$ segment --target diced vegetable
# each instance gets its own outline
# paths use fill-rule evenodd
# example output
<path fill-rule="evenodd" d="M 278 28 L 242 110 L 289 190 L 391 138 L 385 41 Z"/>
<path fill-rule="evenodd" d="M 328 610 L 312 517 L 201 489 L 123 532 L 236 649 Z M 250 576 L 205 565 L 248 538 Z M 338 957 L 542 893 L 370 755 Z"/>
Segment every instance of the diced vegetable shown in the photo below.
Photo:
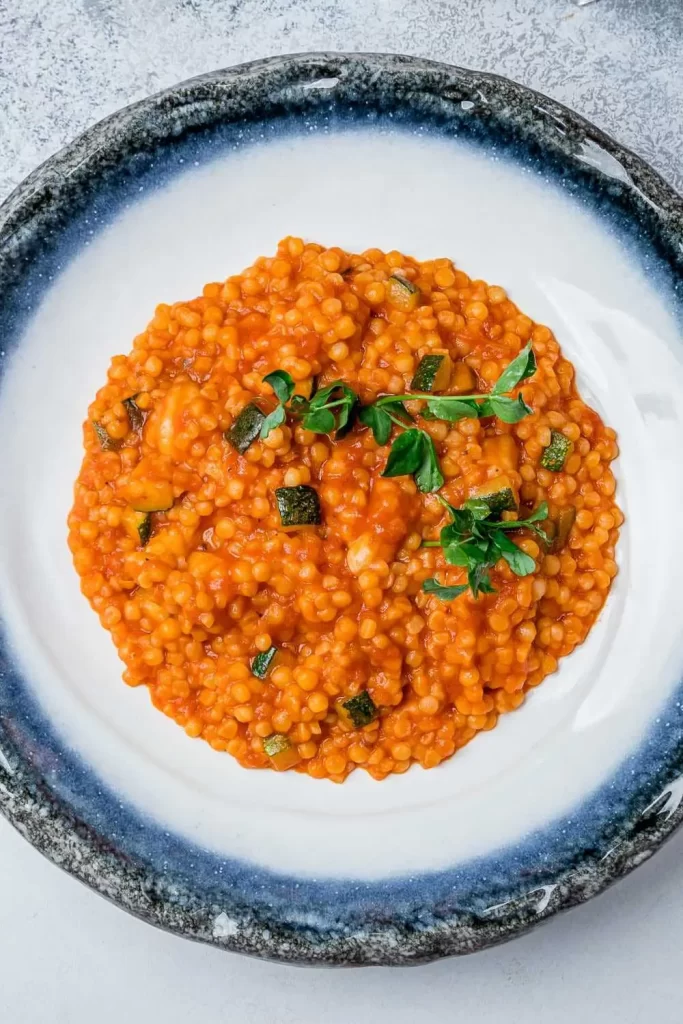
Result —
<path fill-rule="evenodd" d="M 550 443 L 543 451 L 540 461 L 542 467 L 552 472 L 560 472 L 564 467 L 565 462 L 573 447 L 572 443 L 565 435 L 558 431 L 552 430 Z"/>
<path fill-rule="evenodd" d="M 483 500 L 494 514 L 500 514 L 505 511 L 516 511 L 518 507 L 518 502 L 515 491 L 509 478 L 504 475 L 500 475 L 478 489 L 471 497 Z"/>
<path fill-rule="evenodd" d="M 275 495 L 282 526 L 289 527 L 316 525 L 321 522 L 321 512 L 318 494 L 313 488 L 304 485 L 289 487 L 280 487 L 275 490 Z"/>
<path fill-rule="evenodd" d="M 171 508 L 174 502 L 173 488 L 171 481 L 140 478 L 135 478 L 130 481 L 124 490 L 125 496 L 135 511 L 140 512 L 159 512 L 166 511 Z"/>
<path fill-rule="evenodd" d="M 456 394 L 470 394 L 476 390 L 476 380 L 474 372 L 468 364 L 463 361 L 457 361 L 454 365 L 450 384 L 452 391 Z"/>
<path fill-rule="evenodd" d="M 250 403 L 241 411 L 231 426 L 225 431 L 224 438 L 242 455 L 259 436 L 265 419 L 265 413 L 254 403 Z"/>
<path fill-rule="evenodd" d="M 386 290 L 388 299 L 391 305 L 404 312 L 411 312 L 415 310 L 420 303 L 421 297 L 420 289 L 410 281 L 400 275 L 395 274 L 390 277 L 386 283 Z"/>
<path fill-rule="evenodd" d="M 127 532 L 132 539 L 144 547 L 150 538 L 152 527 L 152 520 L 151 513 L 137 511 L 132 506 L 128 506 L 124 511 L 122 518 L 122 522 Z"/>
<path fill-rule="evenodd" d="M 127 412 L 131 430 L 139 432 L 145 424 L 145 416 L 143 412 L 136 403 L 135 399 L 137 395 L 124 399 L 122 403 Z"/>
<path fill-rule="evenodd" d="M 273 767 L 279 771 L 284 771 L 296 765 L 301 759 L 296 748 L 291 742 L 287 736 L 283 734 L 276 733 L 266 737 L 263 741 L 263 747 L 266 754 L 269 758 Z"/>
<path fill-rule="evenodd" d="M 369 568 L 370 564 L 378 558 L 380 543 L 378 536 L 368 530 L 362 534 L 348 545 L 346 559 L 349 570 L 356 576 L 365 570 Z"/>
<path fill-rule="evenodd" d="M 507 471 L 517 471 L 520 453 L 513 434 L 501 434 L 493 437 L 485 438 L 482 443 L 482 453 L 485 460 L 490 464 Z"/>
<path fill-rule="evenodd" d="M 338 712 L 341 718 L 354 728 L 360 728 L 372 722 L 378 716 L 378 709 L 367 691 L 362 691 L 355 696 L 344 699 L 340 699 L 337 703 Z"/>
<path fill-rule="evenodd" d="M 420 392 L 437 392 L 445 390 L 449 386 L 452 368 L 452 363 L 449 354 L 430 353 L 422 357 L 411 382 L 411 389 Z"/>
<path fill-rule="evenodd" d="M 265 679 L 269 672 L 274 666 L 273 662 L 278 652 L 277 646 L 272 646 L 267 650 L 255 656 L 251 664 L 251 670 L 254 675 L 261 679 Z"/>
<path fill-rule="evenodd" d="M 577 513 L 576 509 L 573 505 L 562 509 L 559 513 L 556 523 L 556 531 L 552 543 L 551 550 L 556 553 L 564 548 L 569 538 L 570 533 L 575 521 Z"/>
<path fill-rule="evenodd" d="M 103 451 L 110 451 L 118 449 L 121 444 L 120 440 L 112 438 L 104 426 L 96 421 L 91 421 L 95 433 L 99 442 L 100 446 Z"/>
<path fill-rule="evenodd" d="M 185 449 L 176 447 L 177 438 L 183 431 L 186 421 L 186 416 L 192 403 L 200 397 L 200 388 L 194 381 L 182 381 L 169 387 L 161 400 L 156 402 L 154 408 L 145 424 L 145 441 L 151 446 L 157 448 L 161 454 L 177 459 L 183 457 Z"/>

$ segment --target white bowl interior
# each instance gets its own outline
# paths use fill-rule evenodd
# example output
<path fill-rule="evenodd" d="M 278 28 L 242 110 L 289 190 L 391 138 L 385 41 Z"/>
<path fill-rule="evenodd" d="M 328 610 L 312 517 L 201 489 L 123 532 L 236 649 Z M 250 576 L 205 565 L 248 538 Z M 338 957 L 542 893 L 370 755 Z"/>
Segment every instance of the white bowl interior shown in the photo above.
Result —
<path fill-rule="evenodd" d="M 12 440 L 0 447 L 0 612 L 7 622 L 16 660 L 54 726 L 119 796 L 173 831 L 211 849 L 275 869 L 307 875 L 373 878 L 449 866 L 501 847 L 572 810 L 632 753 L 680 679 L 683 656 L 677 581 L 683 567 L 683 535 L 670 527 L 683 501 L 681 344 L 670 296 L 644 264 L 593 210 L 531 170 L 467 144 L 413 132 L 374 130 L 292 135 L 240 150 L 229 150 L 181 171 L 167 186 L 142 193 L 74 255 L 29 318 L 0 392 L 0 437 Z M 420 258 L 449 255 L 469 274 L 504 286 L 525 313 L 551 327 L 578 369 L 581 392 L 619 432 L 618 500 L 627 517 L 619 549 L 620 574 L 603 614 L 586 643 L 514 713 L 435 771 L 412 770 L 378 784 L 359 771 L 340 787 L 297 774 L 248 771 L 187 735 L 151 707 L 146 691 L 126 688 L 113 644 L 82 596 L 66 543 L 66 519 L 81 458 L 81 424 L 113 354 L 127 351 L 159 302 L 193 297 L 205 283 L 238 271 L 290 233 L 359 251 L 368 247 L 399 248 Z"/>

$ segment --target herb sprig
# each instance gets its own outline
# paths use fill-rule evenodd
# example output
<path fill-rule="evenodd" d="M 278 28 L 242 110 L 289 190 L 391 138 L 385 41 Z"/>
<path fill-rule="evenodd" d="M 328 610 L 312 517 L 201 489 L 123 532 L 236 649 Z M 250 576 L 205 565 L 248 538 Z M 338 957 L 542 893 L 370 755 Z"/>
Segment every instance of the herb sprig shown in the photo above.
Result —
<path fill-rule="evenodd" d="M 285 371 L 278 369 L 263 377 L 263 382 L 270 385 L 278 399 L 278 403 L 274 410 L 266 416 L 261 427 L 260 436 L 264 440 L 272 431 L 286 421 L 286 411 L 285 407 L 294 394 L 296 385 L 290 374 Z"/>
<path fill-rule="evenodd" d="M 310 399 L 294 393 L 296 386 L 290 374 L 278 369 L 263 378 L 273 389 L 279 401 L 277 406 L 264 420 L 260 435 L 263 439 L 274 429 L 285 421 L 287 404 L 291 413 L 300 419 L 305 430 L 332 435 L 338 440 L 350 430 L 357 415 L 358 421 L 371 429 L 378 446 L 388 444 L 394 425 L 402 430 L 393 442 L 382 476 L 388 477 L 412 475 L 419 489 L 426 493 L 436 492 L 445 484 L 433 439 L 427 431 L 411 424 L 415 422 L 403 402 L 419 400 L 425 402 L 422 417 L 456 422 L 461 419 L 494 416 L 508 423 L 515 423 L 533 412 L 520 395 L 513 397 L 506 394 L 535 373 L 538 367 L 530 341 L 503 372 L 489 394 L 457 395 L 435 395 L 431 393 L 412 393 L 383 396 L 370 405 L 361 407 L 356 393 L 344 381 L 337 381 L 315 392 Z"/>
<path fill-rule="evenodd" d="M 424 593 L 433 594 L 442 600 L 451 601 L 469 588 L 476 599 L 480 593 L 494 593 L 489 572 L 502 557 L 516 576 L 527 576 L 536 569 L 535 561 L 510 539 L 507 532 L 526 528 L 537 534 L 546 543 L 548 537 L 537 524 L 548 518 L 548 505 L 544 501 L 524 520 L 502 521 L 494 515 L 488 502 L 483 498 L 470 499 L 459 508 L 452 507 L 439 495 L 439 499 L 450 514 L 451 520 L 441 531 L 438 541 L 423 541 L 424 547 L 440 547 L 447 563 L 467 569 L 468 583 L 455 586 L 443 586 L 434 577 L 423 582 Z"/>
<path fill-rule="evenodd" d="M 354 390 L 342 381 L 336 381 L 320 390 L 316 391 L 309 401 L 303 400 L 295 412 L 302 416 L 302 427 L 312 432 L 330 434 L 334 433 L 336 439 L 340 439 L 348 433 L 352 426 L 358 399 Z"/>
<path fill-rule="evenodd" d="M 393 425 L 399 426 L 403 432 L 398 435 L 392 445 L 383 476 L 390 477 L 412 474 L 420 490 L 427 493 L 439 490 L 444 483 L 435 446 L 432 438 L 424 429 L 411 426 L 412 418 L 400 400 L 393 399 L 380 406 L 376 403 L 361 408 L 358 417 L 360 422 L 372 429 L 374 437 L 378 444 L 383 445 L 388 442 Z"/>
<path fill-rule="evenodd" d="M 519 354 L 506 368 L 496 382 L 490 393 L 467 395 L 435 395 L 431 393 L 410 393 L 394 396 L 386 396 L 377 400 L 374 405 L 381 411 L 396 401 L 420 400 L 426 403 L 424 416 L 454 422 L 464 418 L 479 418 L 494 416 L 507 423 L 516 423 L 533 412 L 521 396 L 510 397 L 506 394 L 535 373 L 538 368 L 531 343 L 528 343 Z"/>
<path fill-rule="evenodd" d="M 287 403 L 292 414 L 300 418 L 304 429 L 317 433 L 334 434 L 336 439 L 343 437 L 351 428 L 358 399 L 357 395 L 348 385 L 341 381 L 337 381 L 315 392 L 310 399 L 295 393 L 296 384 L 288 372 L 278 369 L 265 376 L 262 380 L 271 386 L 279 401 L 277 407 L 264 419 L 260 435 L 263 440 L 270 432 L 285 421 Z"/>
<path fill-rule="evenodd" d="M 397 436 L 392 446 L 383 476 L 413 475 L 421 492 L 438 491 L 444 482 L 433 440 L 426 430 L 404 423 L 406 418 L 413 421 L 403 403 L 409 400 L 420 400 L 426 402 L 423 417 L 455 422 L 461 419 L 495 416 L 507 423 L 516 423 L 533 411 L 520 396 L 512 398 L 504 394 L 535 373 L 538 365 L 530 342 L 503 372 L 489 394 L 462 396 L 436 396 L 430 393 L 413 393 L 385 396 L 360 410 L 358 418 L 365 425 L 371 428 L 376 442 L 381 445 L 388 443 L 393 424 L 405 431 Z"/>

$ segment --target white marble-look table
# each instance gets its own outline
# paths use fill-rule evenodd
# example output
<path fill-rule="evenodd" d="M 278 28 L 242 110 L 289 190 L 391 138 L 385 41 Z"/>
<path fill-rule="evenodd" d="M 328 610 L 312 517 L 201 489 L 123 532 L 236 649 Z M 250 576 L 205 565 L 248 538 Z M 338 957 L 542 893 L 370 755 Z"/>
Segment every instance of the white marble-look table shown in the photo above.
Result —
<path fill-rule="evenodd" d="M 683 1018 L 683 835 L 678 836 L 650 862 L 603 896 L 510 945 L 462 960 L 403 970 L 324 971 L 288 968 L 251 961 L 192 944 L 154 930 L 106 903 L 44 860 L 0 818 L 0 1018 L 10 1024 L 77 1024 L 225 1022 L 240 1024 L 422 1024 L 457 1021 L 486 1024 L 678 1024 Z M 129 102 L 194 74 L 270 54 L 316 49 L 399 51 L 498 72 L 545 92 L 578 110 L 650 161 L 674 185 L 683 191 L 683 3 L 679 0 L 301 0 L 0 0 L 0 200 L 36 165 L 94 121 Z"/>

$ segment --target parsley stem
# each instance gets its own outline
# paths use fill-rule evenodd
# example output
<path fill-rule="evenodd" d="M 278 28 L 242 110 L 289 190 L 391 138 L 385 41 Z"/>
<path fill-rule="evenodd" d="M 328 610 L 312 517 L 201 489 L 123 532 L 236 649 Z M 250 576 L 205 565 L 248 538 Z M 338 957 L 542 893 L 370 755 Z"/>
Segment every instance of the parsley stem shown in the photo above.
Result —
<path fill-rule="evenodd" d="M 509 521 L 497 521 L 495 525 L 497 529 L 519 529 L 527 526 L 532 527 L 536 525 L 536 520 L 531 523 L 524 520 L 511 520 Z"/>
<path fill-rule="evenodd" d="M 411 424 L 406 422 L 402 421 L 392 414 L 386 411 L 386 414 L 392 422 L 398 426 L 402 427 L 404 429 L 410 429 Z"/>
<path fill-rule="evenodd" d="M 322 408 L 329 409 L 341 405 L 348 404 L 348 398 L 343 398 L 331 402 L 327 402 L 322 406 L 320 406 L 321 410 Z"/>
<path fill-rule="evenodd" d="M 413 393 L 415 394 L 387 395 L 380 398 L 373 404 L 379 407 L 398 401 L 416 400 L 429 401 L 450 401 L 483 400 L 492 396 L 487 393 L 481 393 L 470 395 L 445 395 L 430 393 Z"/>
<path fill-rule="evenodd" d="M 441 542 L 436 540 L 431 541 L 429 540 L 423 540 L 421 546 L 424 547 L 442 547 Z"/>

